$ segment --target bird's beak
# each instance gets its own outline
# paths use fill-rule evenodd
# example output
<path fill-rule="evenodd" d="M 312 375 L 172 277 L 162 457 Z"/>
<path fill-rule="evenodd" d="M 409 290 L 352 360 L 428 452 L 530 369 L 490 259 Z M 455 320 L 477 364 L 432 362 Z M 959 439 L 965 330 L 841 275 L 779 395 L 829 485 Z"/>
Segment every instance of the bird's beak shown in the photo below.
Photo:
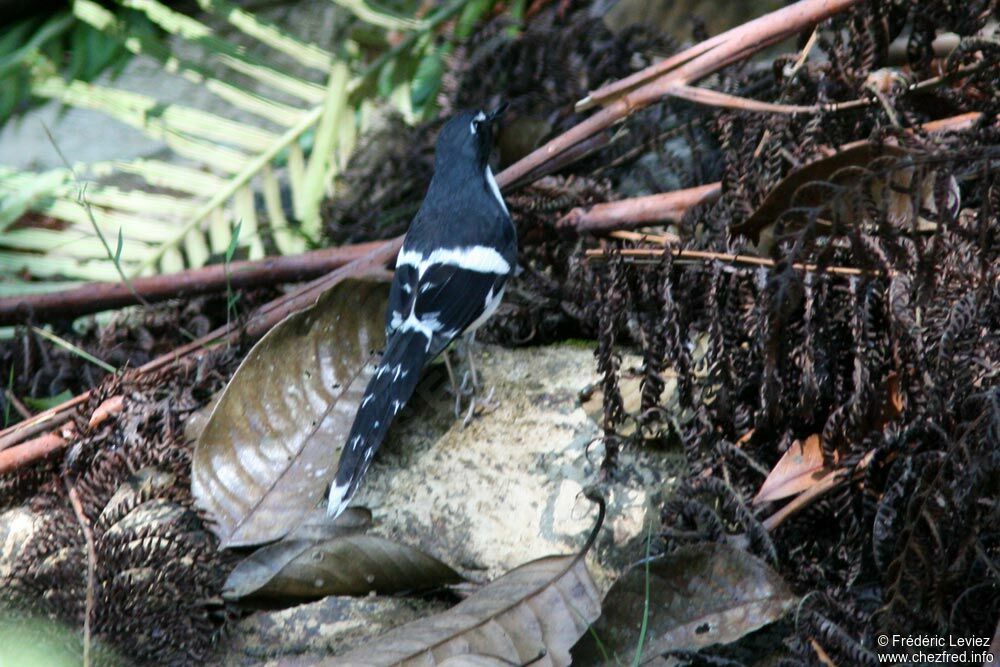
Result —
<path fill-rule="evenodd" d="M 499 119 L 503 114 L 509 106 L 509 102 L 502 102 L 497 108 L 487 114 L 487 120 L 492 123 Z"/>

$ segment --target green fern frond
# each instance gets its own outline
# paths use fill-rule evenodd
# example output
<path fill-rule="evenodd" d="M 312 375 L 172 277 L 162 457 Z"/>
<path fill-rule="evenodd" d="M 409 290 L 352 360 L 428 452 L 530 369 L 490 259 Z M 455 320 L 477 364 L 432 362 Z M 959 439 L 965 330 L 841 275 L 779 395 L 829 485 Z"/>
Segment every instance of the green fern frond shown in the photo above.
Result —
<path fill-rule="evenodd" d="M 441 62 L 451 45 L 435 45 L 434 32 L 465 9 L 470 0 L 455 0 L 419 19 L 401 16 L 357 0 L 333 0 L 375 28 L 405 31 L 404 38 L 367 64 L 357 47 L 333 54 L 223 0 L 197 0 L 201 10 L 229 24 L 253 43 L 301 63 L 307 74 L 299 76 L 279 70 L 252 49 L 220 36 L 211 26 L 153 0 L 117 0 L 121 6 L 142 14 L 167 35 L 197 44 L 208 59 L 225 67 L 212 69 L 175 55 L 162 37 L 151 32 L 132 33 L 127 22 L 93 0 L 73 0 L 72 17 L 121 42 L 129 52 L 153 57 L 166 72 L 198 85 L 232 106 L 241 120 L 113 87 L 60 78 L 52 61 L 36 55 L 27 66 L 32 94 L 70 106 L 99 111 L 160 141 L 185 164 L 151 159 L 105 162 L 36 174 L 0 169 L 0 294 L 49 289 L 57 280 L 68 285 L 83 280 L 112 280 L 200 266 L 239 246 L 241 255 L 256 259 L 269 251 L 296 254 L 317 243 L 321 232 L 320 205 L 370 117 L 375 96 L 383 96 L 413 119 L 432 109 L 441 74 Z M 419 81 L 399 81 L 380 91 L 376 80 L 403 59 L 422 74 Z M 103 239 L 122 239 L 114 258 Z M 304 78 L 312 72 L 326 84 Z"/>

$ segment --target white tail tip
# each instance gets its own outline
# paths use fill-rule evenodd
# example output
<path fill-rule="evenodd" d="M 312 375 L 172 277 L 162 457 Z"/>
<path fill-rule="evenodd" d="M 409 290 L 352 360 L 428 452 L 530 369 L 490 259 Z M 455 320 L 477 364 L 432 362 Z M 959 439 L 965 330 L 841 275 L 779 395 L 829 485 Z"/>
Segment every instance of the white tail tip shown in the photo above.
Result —
<path fill-rule="evenodd" d="M 333 484 L 330 489 L 328 502 L 327 515 L 331 520 L 337 517 L 346 509 L 348 503 L 347 492 L 348 494 L 349 484 L 345 484 L 341 485 Z"/>

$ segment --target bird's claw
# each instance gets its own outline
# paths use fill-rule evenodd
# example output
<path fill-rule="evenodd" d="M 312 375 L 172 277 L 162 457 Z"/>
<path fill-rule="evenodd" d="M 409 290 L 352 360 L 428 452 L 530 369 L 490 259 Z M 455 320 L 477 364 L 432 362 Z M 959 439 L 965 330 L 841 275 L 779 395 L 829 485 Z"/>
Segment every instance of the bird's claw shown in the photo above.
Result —
<path fill-rule="evenodd" d="M 463 428 L 467 428 L 474 418 L 480 415 L 490 413 L 499 408 L 500 401 L 494 398 L 495 388 L 491 387 L 485 398 L 478 400 L 474 392 L 471 396 L 469 404 L 463 423 Z"/>

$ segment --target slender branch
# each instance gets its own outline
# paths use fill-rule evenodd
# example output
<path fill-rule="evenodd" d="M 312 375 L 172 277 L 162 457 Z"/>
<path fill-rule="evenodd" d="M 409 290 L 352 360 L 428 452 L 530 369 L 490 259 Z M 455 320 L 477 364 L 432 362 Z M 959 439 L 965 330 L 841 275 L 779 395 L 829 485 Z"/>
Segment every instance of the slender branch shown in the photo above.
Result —
<path fill-rule="evenodd" d="M 67 438 L 62 434 L 54 432 L 45 434 L 14 447 L 0 451 L 0 475 L 46 457 L 51 453 L 66 446 Z"/>
<path fill-rule="evenodd" d="M 603 234 L 610 231 L 641 226 L 656 222 L 677 222 L 689 208 L 699 204 L 715 201 L 721 195 L 721 184 L 717 182 L 682 190 L 597 204 L 589 207 L 573 208 L 556 223 L 556 228 L 564 230 L 574 230 L 579 233 Z"/>
<path fill-rule="evenodd" d="M 840 111 L 872 105 L 872 99 L 860 99 L 839 103 L 807 105 L 795 105 L 765 102 L 732 95 L 709 89 L 679 84 L 666 88 L 665 95 L 702 105 L 746 111 L 768 113 L 796 114 Z"/>
<path fill-rule="evenodd" d="M 62 318 L 72 318 L 91 313 L 134 305 L 136 298 L 126 284 L 109 282 L 86 284 L 73 289 L 43 294 L 4 298 L 0 299 L 0 327 L 32 321 L 49 321 Z M 231 289 L 243 289 L 311 279 L 343 266 L 382 246 L 383 242 L 378 241 L 324 249 L 292 256 L 262 258 L 258 260 L 229 263 Z M 131 280 L 132 288 L 147 302 L 152 303 L 177 298 L 226 291 L 226 267 L 220 264 L 168 274 Z"/>
<path fill-rule="evenodd" d="M 776 263 L 772 260 L 764 257 L 682 249 L 639 248 L 613 249 L 587 249 L 586 258 L 596 260 L 607 259 L 618 254 L 627 259 L 636 260 L 659 261 L 664 252 L 669 252 L 675 257 L 682 260 L 707 261 L 715 260 L 733 264 L 739 264 L 751 266 L 775 267 Z M 821 267 L 815 264 L 796 263 L 791 266 L 799 271 L 816 272 L 820 271 L 833 274 L 854 276 L 863 275 L 875 275 L 879 273 L 851 267 L 833 266 Z"/>
<path fill-rule="evenodd" d="M 76 488 L 69 479 L 65 479 L 65 483 L 71 504 L 84 536 L 86 544 L 87 562 L 87 583 L 84 623 L 83 667 L 91 667 L 91 626 L 95 603 L 95 591 L 96 551 L 94 539 L 89 520 L 85 514 Z"/>
<path fill-rule="evenodd" d="M 4 387 L 4 395 L 6 399 L 22 417 L 22 419 L 27 419 L 31 417 L 32 413 L 18 398 L 10 389 Z"/>
<path fill-rule="evenodd" d="M 338 269 L 258 308 L 242 328 L 233 323 L 221 327 L 200 338 L 159 357 L 138 368 L 134 373 L 145 374 L 173 365 L 211 344 L 235 339 L 243 333 L 251 337 L 258 337 L 290 313 L 300 310 L 314 303 L 320 294 L 346 278 L 380 272 L 398 251 L 403 237 L 397 238 L 375 244 L 368 253 Z M 63 403 L 24 421 L 0 431 L 0 456 L 9 453 L 2 451 L 34 436 L 57 427 L 66 422 L 78 407 L 90 398 L 92 391 L 86 391 Z M 7 469 L 0 457 L 0 474 Z"/>
<path fill-rule="evenodd" d="M 740 54 L 750 48 L 755 52 L 796 33 L 856 4 L 857 0 L 805 0 L 765 15 L 727 31 L 627 77 L 593 91 L 576 105 L 578 111 L 609 103 L 643 87 L 647 87 L 701 60 L 700 67 L 712 60 L 725 61 L 717 69 L 731 63 L 730 59 L 734 53 Z"/>
<path fill-rule="evenodd" d="M 664 69 L 662 63 L 643 70 L 633 84 L 624 84 L 624 90 L 631 90 L 565 133 L 553 139 L 503 172 L 497 180 L 502 185 L 515 182 L 579 143 L 587 139 L 616 122 L 662 98 L 671 86 L 689 84 L 757 52 L 856 4 L 860 0 L 802 0 L 797 3 L 758 18 L 693 47 L 669 59 L 671 66 L 662 73 L 658 70 L 650 74 L 654 67 Z M 587 100 L 602 102 L 611 100 L 615 94 L 601 96 L 600 91 L 594 91 Z M 634 86 L 649 81 L 640 87 Z"/>

